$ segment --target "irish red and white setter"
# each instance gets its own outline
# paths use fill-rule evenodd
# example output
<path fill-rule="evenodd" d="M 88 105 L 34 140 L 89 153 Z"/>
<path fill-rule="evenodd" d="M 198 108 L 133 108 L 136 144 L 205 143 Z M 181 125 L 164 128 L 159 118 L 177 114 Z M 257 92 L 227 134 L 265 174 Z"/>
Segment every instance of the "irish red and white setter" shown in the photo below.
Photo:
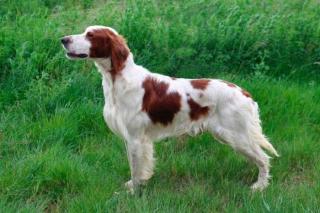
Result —
<path fill-rule="evenodd" d="M 259 168 L 258 180 L 251 187 L 255 190 L 262 190 L 268 185 L 269 173 L 269 156 L 264 152 L 263 148 L 278 156 L 276 151 L 263 134 L 259 117 L 258 106 L 249 93 L 236 85 L 222 80 L 214 79 L 194 79 L 174 78 L 154 73 L 135 63 L 131 52 L 122 36 L 110 27 L 98 26 L 90 26 L 81 34 L 65 36 L 61 40 L 69 59 L 84 58 L 91 59 L 95 64 L 102 77 L 103 90 L 105 101 L 103 112 L 104 119 L 110 129 L 125 140 L 131 172 L 131 179 L 125 185 L 132 193 L 141 184 L 146 182 L 153 175 L 154 157 L 153 142 L 168 137 L 186 134 L 194 135 L 204 131 L 209 131 L 221 143 L 230 145 L 233 149 L 244 155 Z"/>

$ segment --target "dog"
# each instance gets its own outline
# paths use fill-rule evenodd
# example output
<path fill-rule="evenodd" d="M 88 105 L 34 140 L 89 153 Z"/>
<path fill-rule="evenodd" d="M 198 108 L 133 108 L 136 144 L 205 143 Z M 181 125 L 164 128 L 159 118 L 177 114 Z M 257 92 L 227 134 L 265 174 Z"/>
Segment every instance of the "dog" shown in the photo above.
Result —
<path fill-rule="evenodd" d="M 63 46 L 69 59 L 89 59 L 93 61 L 102 77 L 102 83 L 105 102 L 103 110 L 103 115 L 106 123 L 112 132 L 124 139 L 126 145 L 131 174 L 131 178 L 125 185 L 130 192 L 134 192 L 138 187 L 152 177 L 154 165 L 154 155 L 153 142 L 169 137 L 186 134 L 195 135 L 204 131 L 210 132 L 219 142 L 229 145 L 235 150 L 243 155 L 258 167 L 259 173 L 257 181 L 250 187 L 254 190 L 262 190 L 268 186 L 269 172 L 269 157 L 262 149 L 267 150 L 275 156 L 280 156 L 263 134 L 259 114 L 258 105 L 253 99 L 249 92 L 232 83 L 217 79 L 195 79 L 175 78 L 150 72 L 143 67 L 136 64 L 124 38 L 113 28 L 102 26 L 90 26 L 81 34 L 65 36 L 61 40 Z"/>

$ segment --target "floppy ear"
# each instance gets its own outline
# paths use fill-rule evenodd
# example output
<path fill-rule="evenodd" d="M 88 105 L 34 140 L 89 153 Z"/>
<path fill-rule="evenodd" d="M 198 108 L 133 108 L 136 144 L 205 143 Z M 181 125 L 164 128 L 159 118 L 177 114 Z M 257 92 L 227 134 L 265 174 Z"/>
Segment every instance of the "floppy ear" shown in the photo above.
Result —
<path fill-rule="evenodd" d="M 112 35 L 111 39 L 110 37 L 111 45 L 111 55 L 112 69 L 112 73 L 116 75 L 123 67 L 126 60 L 129 54 L 129 49 L 123 37 L 119 35 Z"/>

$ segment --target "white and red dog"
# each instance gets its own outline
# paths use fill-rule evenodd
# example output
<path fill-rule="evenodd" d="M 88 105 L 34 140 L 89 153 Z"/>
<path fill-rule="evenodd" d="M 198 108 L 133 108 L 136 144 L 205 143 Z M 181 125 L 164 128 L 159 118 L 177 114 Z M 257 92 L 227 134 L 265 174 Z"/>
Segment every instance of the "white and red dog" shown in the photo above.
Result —
<path fill-rule="evenodd" d="M 142 183 L 150 179 L 153 174 L 154 160 L 153 142 L 167 137 L 188 134 L 194 135 L 200 132 L 209 131 L 219 141 L 230 146 L 237 151 L 245 156 L 259 168 L 258 180 L 252 186 L 253 190 L 262 190 L 268 185 L 269 171 L 269 156 L 261 149 L 263 148 L 278 156 L 277 152 L 262 133 L 257 104 L 248 92 L 233 84 L 222 80 L 210 79 L 194 79 L 174 78 L 154 73 L 134 63 L 133 56 L 124 39 L 112 28 L 101 26 L 90 26 L 81 34 L 65 36 L 61 40 L 69 58 L 87 58 L 93 60 L 102 76 L 102 82 L 105 101 L 103 112 L 105 121 L 110 129 L 125 140 L 127 149 L 131 172 L 131 179 L 125 184 L 131 192 Z"/>

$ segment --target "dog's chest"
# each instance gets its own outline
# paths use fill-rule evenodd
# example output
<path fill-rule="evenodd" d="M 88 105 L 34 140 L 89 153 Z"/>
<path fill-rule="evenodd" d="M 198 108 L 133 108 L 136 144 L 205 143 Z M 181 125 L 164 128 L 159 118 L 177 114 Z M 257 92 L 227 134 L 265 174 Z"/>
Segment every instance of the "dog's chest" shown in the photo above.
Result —
<path fill-rule="evenodd" d="M 113 103 L 108 102 L 108 100 L 105 100 L 105 104 L 104 106 L 103 113 L 104 119 L 109 128 L 115 133 L 119 135 L 121 135 L 121 123 L 123 123 L 122 121 L 121 114 L 118 113 L 116 107 Z"/>
<path fill-rule="evenodd" d="M 141 109 L 142 94 L 143 96 L 142 90 L 135 87 L 131 88 L 127 83 L 125 84 L 119 83 L 110 88 L 110 82 L 103 81 L 102 86 L 103 84 L 103 89 L 104 93 L 105 103 L 103 111 L 103 114 L 105 121 L 110 129 L 116 134 L 123 137 L 132 129 L 132 124 L 134 127 L 135 120 L 139 119 L 139 112 Z"/>
<path fill-rule="evenodd" d="M 103 113 L 104 119 L 109 128 L 115 133 L 119 135 L 122 135 L 123 123 L 124 123 L 123 118 L 123 110 L 120 102 L 115 89 L 111 87 L 109 87 L 108 82 L 110 85 L 110 82 L 103 81 L 102 86 L 103 84 L 103 89 L 105 102 L 103 110 Z"/>

